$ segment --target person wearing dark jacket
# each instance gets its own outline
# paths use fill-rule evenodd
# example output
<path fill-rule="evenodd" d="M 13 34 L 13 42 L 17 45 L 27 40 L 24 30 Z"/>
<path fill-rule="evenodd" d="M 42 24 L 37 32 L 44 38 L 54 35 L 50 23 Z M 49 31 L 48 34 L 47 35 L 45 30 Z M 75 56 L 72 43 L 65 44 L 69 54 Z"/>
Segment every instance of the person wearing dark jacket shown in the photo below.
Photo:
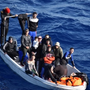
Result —
<path fill-rule="evenodd" d="M 60 63 L 61 58 L 62 60 L 63 55 L 63 51 L 61 47 L 60 48 L 60 43 L 58 42 L 56 42 L 55 46 L 52 47 L 52 49 L 55 55 L 55 66 L 59 65 Z"/>
<path fill-rule="evenodd" d="M 70 48 L 70 51 L 66 52 L 63 57 L 60 63 L 63 65 L 67 65 L 69 60 L 70 58 L 72 63 L 72 64 L 75 69 L 74 59 L 73 61 L 73 56 L 74 48 Z"/>
<path fill-rule="evenodd" d="M 42 40 L 42 44 L 46 44 L 47 39 L 51 40 L 50 41 L 50 45 L 52 46 L 53 44 L 51 39 L 49 35 L 47 33 L 44 38 Z"/>
<path fill-rule="evenodd" d="M 31 46 L 31 38 L 29 34 L 29 30 L 27 28 L 25 31 L 25 35 L 22 35 L 21 40 L 21 46 L 23 54 L 21 61 L 21 65 L 24 66 L 23 61 L 25 56 L 27 52 L 30 54 Z"/>
<path fill-rule="evenodd" d="M 1 40 L 1 45 L 5 42 L 6 42 L 6 38 L 8 32 L 9 24 L 9 18 L 6 18 L 6 16 L 12 16 L 11 12 L 10 14 L 10 9 L 7 7 L 1 11 L 1 38 L 0 42 Z M 17 15 L 18 14 L 14 15 L 17 16 Z M 4 30 L 5 30 L 5 31 L 4 32 Z M 5 41 L 4 41 L 4 40 L 5 40 Z"/>
<path fill-rule="evenodd" d="M 31 36 L 32 44 L 34 40 L 37 35 L 37 31 L 38 23 L 39 19 L 37 17 L 37 13 L 35 12 L 33 12 L 33 16 L 29 18 L 29 35 Z"/>
<path fill-rule="evenodd" d="M 15 60 L 17 58 L 18 54 L 16 50 L 16 43 L 11 36 L 10 38 L 9 36 L 9 39 L 5 44 L 3 47 L 4 52 L 8 54 L 11 58 Z"/>
<path fill-rule="evenodd" d="M 45 78 L 49 78 L 47 76 L 48 71 L 50 66 L 52 66 L 52 63 L 55 59 L 54 54 L 51 49 L 51 46 L 48 46 L 47 50 L 44 57 L 44 67 L 45 71 L 44 72 Z"/>
<path fill-rule="evenodd" d="M 62 76 L 66 76 L 68 71 L 66 66 L 64 65 L 58 65 L 53 69 L 53 73 L 52 73 L 55 79 L 59 81 Z"/>
<path fill-rule="evenodd" d="M 29 29 L 29 22 L 27 14 L 19 14 L 18 17 L 19 22 L 22 30 L 22 34 L 26 33 L 25 32 L 25 24 L 27 20 L 27 25 Z"/>
<path fill-rule="evenodd" d="M 42 58 L 44 56 L 46 51 L 47 51 L 47 47 L 50 46 L 51 46 L 50 43 L 50 39 L 46 39 L 46 43 L 44 44 L 42 44 Z"/>

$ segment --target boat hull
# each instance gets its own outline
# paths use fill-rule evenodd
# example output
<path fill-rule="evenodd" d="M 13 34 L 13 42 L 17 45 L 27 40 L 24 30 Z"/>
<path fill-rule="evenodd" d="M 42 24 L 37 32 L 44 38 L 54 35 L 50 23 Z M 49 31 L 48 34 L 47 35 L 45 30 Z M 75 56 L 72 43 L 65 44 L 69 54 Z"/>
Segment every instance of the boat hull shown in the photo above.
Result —
<path fill-rule="evenodd" d="M 49 89 L 58 90 L 85 90 L 86 88 L 86 84 L 87 86 L 86 82 L 82 83 L 84 84 L 80 86 L 76 86 L 74 87 L 72 86 L 58 85 L 55 84 L 41 78 L 37 76 L 33 76 L 29 74 L 29 75 L 25 73 L 25 71 L 24 67 L 21 66 L 12 59 L 6 54 L 4 54 L 4 53 L 0 48 L 0 55 L 1 57 L 8 66 L 16 73 L 24 79 L 30 83 L 31 83 L 38 86 Z M 70 69 L 68 73 L 68 75 L 73 72 L 81 72 L 79 70 L 75 69 L 69 65 L 68 64 L 67 68 Z"/>

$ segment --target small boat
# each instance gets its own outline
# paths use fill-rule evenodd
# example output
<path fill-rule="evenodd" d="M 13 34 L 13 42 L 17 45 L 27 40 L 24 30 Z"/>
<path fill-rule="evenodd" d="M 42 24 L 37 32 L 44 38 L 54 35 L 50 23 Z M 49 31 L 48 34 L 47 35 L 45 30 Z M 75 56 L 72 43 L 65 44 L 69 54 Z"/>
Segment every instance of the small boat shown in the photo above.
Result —
<path fill-rule="evenodd" d="M 24 79 L 30 83 L 34 84 L 35 85 L 45 88 L 55 90 L 85 90 L 87 85 L 87 83 L 85 80 L 82 85 L 78 86 L 74 86 L 60 85 L 61 84 L 57 85 L 56 84 L 49 81 L 43 79 L 37 76 L 34 76 L 30 74 L 26 74 L 25 71 L 25 67 L 23 67 L 19 64 L 21 63 L 16 62 L 6 54 L 4 53 L 2 49 L 0 49 L 0 56 L 9 67 L 16 73 Z M 69 64 L 67 65 L 68 71 L 67 75 L 69 75 L 67 76 L 71 75 L 72 72 L 80 72 L 78 69 L 74 68 L 70 65 Z"/>

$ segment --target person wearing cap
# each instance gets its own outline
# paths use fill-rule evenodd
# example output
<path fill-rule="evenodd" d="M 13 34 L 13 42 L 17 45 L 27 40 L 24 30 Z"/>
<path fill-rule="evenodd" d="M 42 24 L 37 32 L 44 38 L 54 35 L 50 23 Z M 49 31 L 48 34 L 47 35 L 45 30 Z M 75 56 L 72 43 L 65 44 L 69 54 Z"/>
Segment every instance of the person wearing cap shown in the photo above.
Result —
<path fill-rule="evenodd" d="M 22 58 L 20 62 L 23 67 L 25 65 L 23 64 L 24 58 L 27 52 L 28 52 L 30 56 L 31 50 L 31 46 L 32 42 L 31 44 L 31 38 L 29 34 L 29 30 L 27 28 L 25 31 L 25 35 L 22 35 L 21 40 L 21 46 L 23 54 Z"/>
<path fill-rule="evenodd" d="M 69 61 L 70 59 L 71 61 L 71 62 L 74 68 L 75 68 L 75 65 L 73 57 L 74 50 L 75 49 L 71 47 L 70 50 L 65 53 L 61 61 L 62 66 L 63 65 L 67 65 Z"/>
<path fill-rule="evenodd" d="M 34 11 L 32 17 L 29 18 L 29 35 L 31 36 L 32 42 L 32 44 L 34 40 L 37 35 L 37 31 L 38 23 L 39 19 L 37 17 L 37 13 L 35 12 Z"/>
<path fill-rule="evenodd" d="M 13 37 L 9 37 L 8 41 L 4 44 L 3 49 L 6 55 L 6 52 L 12 59 L 16 60 L 18 56 L 18 52 L 16 50 L 16 41 L 13 40 Z"/>
<path fill-rule="evenodd" d="M 60 48 L 60 44 L 61 43 L 57 42 L 56 41 L 55 46 L 52 47 L 52 49 L 55 55 L 55 66 L 59 65 L 60 63 L 61 58 L 62 60 L 63 55 L 63 51 L 61 47 Z"/>
<path fill-rule="evenodd" d="M 4 39 L 4 37 L 5 37 L 5 42 L 6 42 L 6 37 L 8 32 L 8 27 L 9 27 L 9 18 L 6 18 L 6 16 L 12 16 L 12 14 L 10 13 L 10 9 L 7 7 L 1 11 L 1 40 L 0 41 L 1 41 L 1 45 L 4 43 L 4 40 L 3 39 Z M 5 30 L 5 33 L 4 33 L 4 30 Z M 17 14 L 15 16 L 17 16 Z M 5 36 L 4 36 L 5 35 Z"/>

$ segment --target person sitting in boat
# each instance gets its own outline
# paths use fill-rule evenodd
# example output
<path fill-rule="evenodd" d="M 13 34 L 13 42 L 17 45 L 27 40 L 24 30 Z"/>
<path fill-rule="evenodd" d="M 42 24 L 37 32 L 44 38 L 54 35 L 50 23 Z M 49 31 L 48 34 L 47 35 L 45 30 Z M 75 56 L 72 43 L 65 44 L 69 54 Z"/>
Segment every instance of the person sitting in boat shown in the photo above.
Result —
<path fill-rule="evenodd" d="M 51 40 L 50 41 L 50 45 L 52 46 L 52 44 L 53 46 L 52 41 L 49 35 L 48 34 L 46 35 L 45 36 L 42 40 L 42 44 L 46 44 L 47 39 Z"/>
<path fill-rule="evenodd" d="M 31 59 L 28 60 L 25 66 L 25 72 L 28 74 L 32 74 L 34 77 L 34 75 L 38 75 L 38 73 L 35 67 L 35 56 L 36 55 L 32 54 Z"/>
<path fill-rule="evenodd" d="M 29 18 L 29 35 L 31 36 L 32 44 L 34 40 L 37 35 L 37 31 L 38 23 L 39 19 L 37 17 L 37 13 L 35 12 L 33 12 L 33 16 Z"/>
<path fill-rule="evenodd" d="M 51 66 L 48 67 L 47 72 L 45 76 L 46 77 L 50 80 L 48 81 L 52 81 L 56 83 L 57 85 L 57 81 L 60 81 L 60 78 L 67 75 L 67 69 L 65 65 L 57 65 L 56 67 L 51 65 Z"/>
<path fill-rule="evenodd" d="M 47 78 L 46 75 L 47 77 L 47 72 L 49 68 L 52 64 L 52 63 L 55 59 L 54 54 L 51 49 L 51 46 L 48 46 L 47 50 L 44 57 L 44 70 L 45 68 L 44 73 L 45 78 Z"/>
<path fill-rule="evenodd" d="M 67 72 L 68 72 L 66 65 L 58 65 L 52 69 L 52 73 L 55 79 L 59 81 L 62 76 L 67 76 Z"/>
<path fill-rule="evenodd" d="M 21 40 L 21 46 L 23 54 L 22 58 L 20 62 L 22 66 L 24 66 L 23 61 L 25 56 L 28 51 L 29 55 L 31 52 L 30 53 L 31 49 L 31 43 L 32 45 L 31 40 L 31 38 L 29 34 L 29 30 L 27 28 L 25 31 L 25 35 L 22 35 Z"/>
<path fill-rule="evenodd" d="M 74 59 L 73 61 L 73 56 L 74 48 L 70 48 L 70 51 L 66 52 L 63 57 L 60 63 L 63 65 L 67 65 L 69 60 L 70 58 L 72 63 L 72 64 L 75 69 Z"/>
<path fill-rule="evenodd" d="M 60 63 L 61 58 L 62 60 L 63 55 L 63 51 L 61 47 L 60 48 L 60 44 L 61 43 L 57 42 L 56 41 L 55 46 L 52 47 L 52 49 L 55 55 L 55 66 L 59 65 Z"/>
<path fill-rule="evenodd" d="M 9 37 L 8 41 L 7 41 L 3 47 L 4 52 L 8 54 L 11 58 L 15 60 L 18 56 L 18 52 L 16 50 L 16 41 L 13 40 L 13 37 Z"/>

